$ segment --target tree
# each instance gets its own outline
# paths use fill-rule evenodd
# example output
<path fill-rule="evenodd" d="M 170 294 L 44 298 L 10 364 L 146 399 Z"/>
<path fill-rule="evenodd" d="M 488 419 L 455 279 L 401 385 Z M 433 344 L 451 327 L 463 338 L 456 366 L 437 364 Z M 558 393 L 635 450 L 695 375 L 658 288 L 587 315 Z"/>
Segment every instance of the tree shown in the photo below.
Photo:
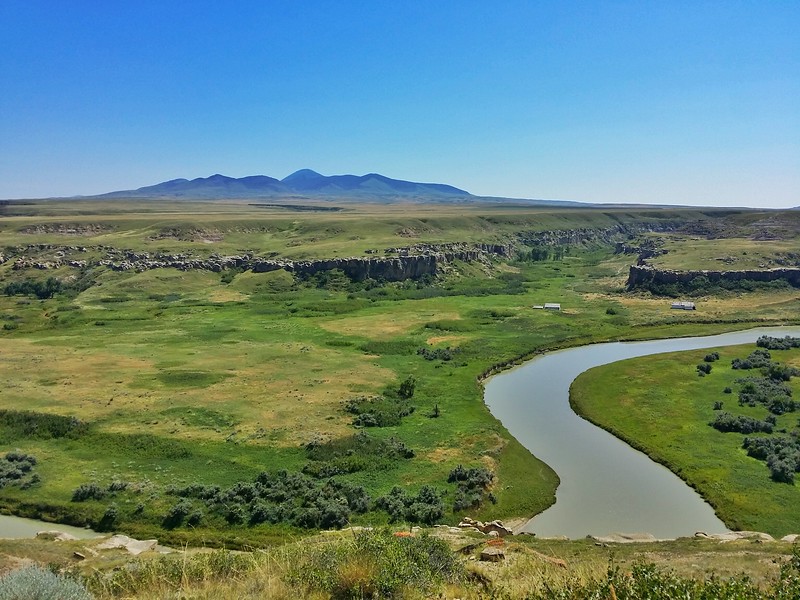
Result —
<path fill-rule="evenodd" d="M 398 391 L 398 395 L 402 398 L 409 399 L 413 396 L 415 391 L 416 381 L 413 376 L 409 375 L 400 385 Z"/>

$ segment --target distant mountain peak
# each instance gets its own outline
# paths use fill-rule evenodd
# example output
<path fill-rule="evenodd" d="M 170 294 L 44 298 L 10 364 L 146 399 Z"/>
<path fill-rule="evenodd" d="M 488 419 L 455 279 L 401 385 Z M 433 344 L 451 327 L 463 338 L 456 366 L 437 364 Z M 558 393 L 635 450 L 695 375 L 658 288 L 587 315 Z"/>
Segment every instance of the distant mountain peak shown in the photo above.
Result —
<path fill-rule="evenodd" d="M 305 168 L 297 171 L 287 176 L 283 179 L 281 181 L 285 183 L 290 183 L 294 181 L 297 181 L 323 178 L 324 176 L 317 172 L 310 169 Z"/>
<path fill-rule="evenodd" d="M 359 176 L 349 174 L 326 176 L 305 167 L 280 180 L 264 175 L 253 175 L 240 178 L 229 177 L 218 173 L 207 177 L 199 177 L 191 180 L 177 179 L 132 190 L 118 191 L 100 195 L 104 197 L 195 199 L 228 199 L 291 196 L 372 200 L 384 202 L 400 199 L 416 201 L 459 201 L 473 197 L 468 192 L 446 184 L 422 183 L 394 179 L 375 173 Z"/>

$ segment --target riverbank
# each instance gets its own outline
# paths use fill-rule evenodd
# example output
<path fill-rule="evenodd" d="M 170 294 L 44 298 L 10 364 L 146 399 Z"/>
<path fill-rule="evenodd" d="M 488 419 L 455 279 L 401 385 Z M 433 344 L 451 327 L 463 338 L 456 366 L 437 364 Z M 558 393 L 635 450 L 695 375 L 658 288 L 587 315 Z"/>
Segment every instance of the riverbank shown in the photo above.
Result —
<path fill-rule="evenodd" d="M 555 505 L 530 521 L 526 529 L 541 535 L 565 535 L 577 539 L 588 534 L 605 535 L 615 532 L 649 532 L 662 539 L 690 535 L 699 530 L 714 532 L 726 531 L 726 525 L 715 516 L 711 507 L 676 476 L 619 440 L 578 417 L 570 408 L 570 384 L 581 373 L 596 366 L 631 357 L 682 349 L 711 347 L 755 339 L 769 329 L 761 329 L 704 337 L 682 338 L 631 343 L 615 343 L 592 345 L 547 354 L 490 380 L 486 387 L 485 400 L 493 414 L 535 455 L 540 457 L 558 473 L 561 480 Z M 605 390 L 610 394 L 619 387 L 620 380 L 605 381 Z M 778 329 L 776 334 L 799 333 L 800 329 Z M 747 529 L 760 529 L 756 527 L 736 527 Z"/>
<path fill-rule="evenodd" d="M 712 347 L 708 349 L 631 359 L 590 370 L 578 377 L 572 387 L 570 402 L 580 415 L 637 448 L 678 475 L 704 497 L 730 528 L 765 531 L 778 537 L 800 531 L 800 517 L 787 507 L 800 505 L 800 491 L 793 485 L 772 481 L 764 462 L 748 457 L 742 447 L 742 435 L 721 433 L 709 425 L 716 418 L 715 403 L 720 402 L 727 412 L 762 418 L 756 408 L 737 406 L 736 381 L 746 373 L 731 370 L 731 359 L 745 357 L 756 348 L 754 343 L 741 346 Z M 720 359 L 714 362 L 709 376 L 698 377 L 695 367 L 711 351 L 718 351 Z M 775 360 L 792 364 L 800 363 L 800 351 L 772 351 Z M 790 413 L 778 417 L 777 429 L 795 427 L 796 415 Z M 734 390 L 732 394 L 722 393 L 726 388 Z M 791 387 L 797 390 L 797 384 L 790 382 Z"/>

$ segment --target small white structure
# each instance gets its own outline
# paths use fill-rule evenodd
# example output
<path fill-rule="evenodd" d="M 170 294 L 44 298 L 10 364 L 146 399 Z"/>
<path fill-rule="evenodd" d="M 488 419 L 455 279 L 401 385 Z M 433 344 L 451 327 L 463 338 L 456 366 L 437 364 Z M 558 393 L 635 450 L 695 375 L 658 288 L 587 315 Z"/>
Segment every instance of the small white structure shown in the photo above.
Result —
<path fill-rule="evenodd" d="M 533 305 L 532 308 L 535 309 L 544 309 L 544 305 Z"/>
<path fill-rule="evenodd" d="M 685 310 L 696 310 L 695 302 L 683 301 L 678 302 L 674 302 L 670 305 L 672 309 Z"/>
<path fill-rule="evenodd" d="M 549 310 L 561 311 L 561 307 L 560 303 L 545 303 L 544 305 L 544 309 Z"/>

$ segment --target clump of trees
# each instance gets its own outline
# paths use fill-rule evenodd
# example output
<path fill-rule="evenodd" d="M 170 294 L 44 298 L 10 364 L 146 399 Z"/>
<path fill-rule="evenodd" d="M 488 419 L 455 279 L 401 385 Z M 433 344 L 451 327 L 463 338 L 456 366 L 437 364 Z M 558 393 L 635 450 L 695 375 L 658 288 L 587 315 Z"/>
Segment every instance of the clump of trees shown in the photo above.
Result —
<path fill-rule="evenodd" d="M 363 430 L 351 436 L 325 442 L 314 440 L 305 446 L 306 454 L 310 461 L 303 469 L 304 473 L 318 479 L 362 471 L 388 469 L 393 467 L 397 461 L 413 458 L 416 453 L 400 440 L 393 437 L 383 440 L 370 436 Z"/>
<path fill-rule="evenodd" d="M 772 433 L 776 420 L 774 415 L 768 415 L 764 421 L 743 415 L 734 415 L 728 412 L 722 412 L 717 414 L 715 420 L 710 424 L 716 429 L 723 432 L 736 432 L 746 434 L 756 433 L 760 432 L 767 433 Z"/>
<path fill-rule="evenodd" d="M 88 424 L 74 417 L 70 417 L 45 413 L 41 413 L 30 411 L 0 410 L 0 430 L 5 430 L 7 438 L 33 438 L 42 439 L 65 438 L 76 438 L 87 432 Z"/>
<path fill-rule="evenodd" d="M 712 370 L 712 366 L 709 362 L 704 362 L 697 365 L 696 368 L 698 375 L 703 376 L 709 374 Z"/>
<path fill-rule="evenodd" d="M 437 348 L 433 349 L 425 347 L 421 347 L 417 350 L 417 354 L 430 361 L 439 360 L 446 362 L 451 361 L 455 355 L 459 352 L 458 348 L 453 349 L 448 346 L 444 348 Z"/>
<path fill-rule="evenodd" d="M 410 416 L 417 408 L 409 402 L 407 398 L 388 398 L 384 396 L 370 397 L 362 396 L 348 400 L 345 404 L 345 411 L 355 416 L 352 424 L 357 427 L 386 427 L 398 425 L 404 417 Z"/>
<path fill-rule="evenodd" d="M 478 506 L 482 503 L 485 495 L 494 479 L 494 474 L 485 467 L 475 467 L 467 469 L 459 465 L 449 473 L 448 482 L 457 484 L 453 506 L 455 512 Z M 494 502 L 494 496 L 489 492 L 489 500 Z"/>
<path fill-rule="evenodd" d="M 769 378 L 748 377 L 736 381 L 741 385 L 739 392 L 739 404 L 754 407 L 760 405 L 765 406 L 772 414 L 779 415 L 796 410 L 797 404 L 792 398 L 792 390 L 786 383 Z"/>
<path fill-rule="evenodd" d="M 64 286 L 61 281 L 53 277 L 50 277 L 43 281 L 27 279 L 20 281 L 7 284 L 4 289 L 5 295 L 10 296 L 20 295 L 29 296 L 34 296 L 39 299 L 48 299 L 64 290 Z"/>
<path fill-rule="evenodd" d="M 759 348 L 751 353 L 746 359 L 734 358 L 731 364 L 731 367 L 736 370 L 747 370 L 766 367 L 772 364 L 770 351 Z"/>
<path fill-rule="evenodd" d="M 793 483 L 796 472 L 800 471 L 800 430 L 796 429 L 787 435 L 770 435 L 766 437 L 750 437 L 756 433 L 770 434 L 777 433 L 786 434 L 786 429 L 777 429 L 778 416 L 797 410 L 798 404 L 792 397 L 792 390 L 787 382 L 800 373 L 796 368 L 773 360 L 770 350 L 781 350 L 800 347 L 800 338 L 762 336 L 757 342 L 758 347 L 746 359 L 736 358 L 730 363 L 733 370 L 759 370 L 760 376 L 745 377 L 735 380 L 739 387 L 739 406 L 764 407 L 769 413 L 763 420 L 743 415 L 735 415 L 728 412 L 719 412 L 709 425 L 722 432 L 734 432 L 747 435 L 742 443 L 749 456 L 766 462 L 772 479 L 777 482 Z M 722 410 L 722 402 L 717 400 L 713 409 Z M 726 387 L 723 392 L 732 393 L 731 387 Z"/>
<path fill-rule="evenodd" d="M 792 435 L 769 437 L 748 437 L 744 439 L 743 447 L 750 456 L 766 462 L 773 480 L 786 483 L 794 483 L 794 473 L 800 472 L 800 438 L 795 431 Z"/>
<path fill-rule="evenodd" d="M 391 522 L 406 521 L 412 523 L 422 523 L 428 525 L 433 525 L 443 518 L 445 508 L 442 498 L 443 492 L 430 486 L 423 486 L 416 495 L 411 495 L 402 488 L 395 486 L 384 496 L 378 498 L 375 502 L 375 507 L 388 513 Z"/>
<path fill-rule="evenodd" d="M 363 487 L 332 479 L 323 482 L 319 482 L 301 473 L 292 473 L 284 470 L 274 474 L 263 472 L 252 482 L 238 482 L 227 489 L 199 484 L 168 490 L 180 499 L 166 512 L 162 523 L 165 527 L 174 528 L 183 525 L 197 526 L 207 515 L 224 519 L 228 524 L 253 526 L 263 523 L 286 523 L 302 528 L 340 528 L 347 524 L 352 514 L 366 513 L 369 508 L 370 499 Z"/>
<path fill-rule="evenodd" d="M 769 350 L 785 350 L 800 347 L 800 338 L 796 337 L 786 336 L 782 338 L 769 336 L 765 335 L 758 338 L 756 345 L 760 348 L 765 348 Z"/>

